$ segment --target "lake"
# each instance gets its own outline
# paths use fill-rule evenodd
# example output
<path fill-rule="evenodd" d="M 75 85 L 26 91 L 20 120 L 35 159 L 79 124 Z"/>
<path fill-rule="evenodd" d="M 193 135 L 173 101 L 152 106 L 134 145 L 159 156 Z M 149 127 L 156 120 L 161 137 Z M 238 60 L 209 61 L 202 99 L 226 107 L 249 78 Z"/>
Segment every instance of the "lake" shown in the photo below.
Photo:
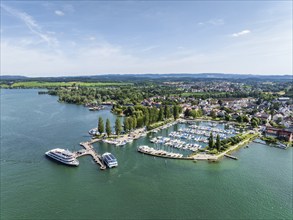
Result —
<path fill-rule="evenodd" d="M 149 137 L 145 137 L 124 146 L 118 147 L 103 143 L 97 143 L 93 145 L 99 153 L 112 152 L 116 157 L 119 163 L 118 168 L 102 171 L 98 167 L 88 155 L 78 159 L 80 163 L 79 167 L 68 167 L 48 159 L 43 155 L 46 151 L 58 147 L 68 149 L 73 151 L 81 149 L 79 143 L 90 139 L 88 131 L 92 128 L 97 126 L 99 116 L 104 117 L 104 123 L 108 117 L 113 125 L 116 117 L 107 110 L 92 112 L 82 106 L 70 104 L 58 103 L 56 96 L 38 95 L 38 90 L 31 89 L 25 90 L 1 90 L 1 219 L 153 219 L 292 219 L 292 148 L 284 150 L 254 143 L 233 153 L 239 160 L 224 159 L 217 163 L 199 162 L 163 159 L 141 154 L 136 151 L 136 147 L 143 144 L 149 145 Z"/>

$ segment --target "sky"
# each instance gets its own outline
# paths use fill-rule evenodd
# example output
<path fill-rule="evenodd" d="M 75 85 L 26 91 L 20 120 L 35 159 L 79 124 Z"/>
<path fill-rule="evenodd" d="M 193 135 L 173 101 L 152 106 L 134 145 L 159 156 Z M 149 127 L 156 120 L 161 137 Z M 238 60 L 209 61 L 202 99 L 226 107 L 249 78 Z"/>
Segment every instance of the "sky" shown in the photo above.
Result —
<path fill-rule="evenodd" d="M 153 73 L 223 73 L 275 75 L 292 74 L 292 1 L 140 1 L 8 1 L 2 0 L 0 5 L 1 9 L 1 75 L 50 76 L 73 76 L 106 74 Z"/>

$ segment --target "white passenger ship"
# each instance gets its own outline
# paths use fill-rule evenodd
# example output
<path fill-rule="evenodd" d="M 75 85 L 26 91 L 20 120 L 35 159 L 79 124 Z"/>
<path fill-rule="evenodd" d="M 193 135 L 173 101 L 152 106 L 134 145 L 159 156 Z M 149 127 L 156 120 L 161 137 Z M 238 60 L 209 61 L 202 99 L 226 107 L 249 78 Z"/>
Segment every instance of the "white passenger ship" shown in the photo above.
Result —
<path fill-rule="evenodd" d="M 45 153 L 46 155 L 47 156 L 51 158 L 67 165 L 73 166 L 77 166 L 79 165 L 79 161 L 78 161 L 73 153 L 67 150 L 62 149 L 58 148 L 54 149 L 53 149 Z"/>

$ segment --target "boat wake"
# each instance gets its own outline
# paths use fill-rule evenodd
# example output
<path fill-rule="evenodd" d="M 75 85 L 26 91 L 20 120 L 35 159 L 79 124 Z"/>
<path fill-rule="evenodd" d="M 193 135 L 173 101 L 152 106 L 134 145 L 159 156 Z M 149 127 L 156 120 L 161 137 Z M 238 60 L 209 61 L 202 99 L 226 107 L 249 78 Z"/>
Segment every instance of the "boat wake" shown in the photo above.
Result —
<path fill-rule="evenodd" d="M 6 159 L 1 159 L 1 161 L 0 159 L 1 163 L 10 163 L 21 164 L 25 163 L 26 164 L 36 164 L 42 162 L 40 161 L 25 160 L 20 160 Z"/>

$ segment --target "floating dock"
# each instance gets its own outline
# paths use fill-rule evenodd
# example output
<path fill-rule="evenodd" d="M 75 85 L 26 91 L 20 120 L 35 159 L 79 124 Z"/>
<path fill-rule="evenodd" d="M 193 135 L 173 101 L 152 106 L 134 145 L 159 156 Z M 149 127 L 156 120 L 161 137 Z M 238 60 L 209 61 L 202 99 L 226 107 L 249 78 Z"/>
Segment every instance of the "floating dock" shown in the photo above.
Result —
<path fill-rule="evenodd" d="M 79 154 L 80 153 L 75 152 L 76 157 L 80 157 L 86 155 L 91 155 L 95 162 L 99 165 L 101 170 L 107 169 L 106 168 L 106 167 L 102 160 L 100 155 L 96 152 L 92 145 L 94 143 L 100 140 L 98 139 L 94 139 L 94 140 L 87 142 L 81 142 L 80 144 L 83 148 L 84 146 L 85 151 Z"/>

